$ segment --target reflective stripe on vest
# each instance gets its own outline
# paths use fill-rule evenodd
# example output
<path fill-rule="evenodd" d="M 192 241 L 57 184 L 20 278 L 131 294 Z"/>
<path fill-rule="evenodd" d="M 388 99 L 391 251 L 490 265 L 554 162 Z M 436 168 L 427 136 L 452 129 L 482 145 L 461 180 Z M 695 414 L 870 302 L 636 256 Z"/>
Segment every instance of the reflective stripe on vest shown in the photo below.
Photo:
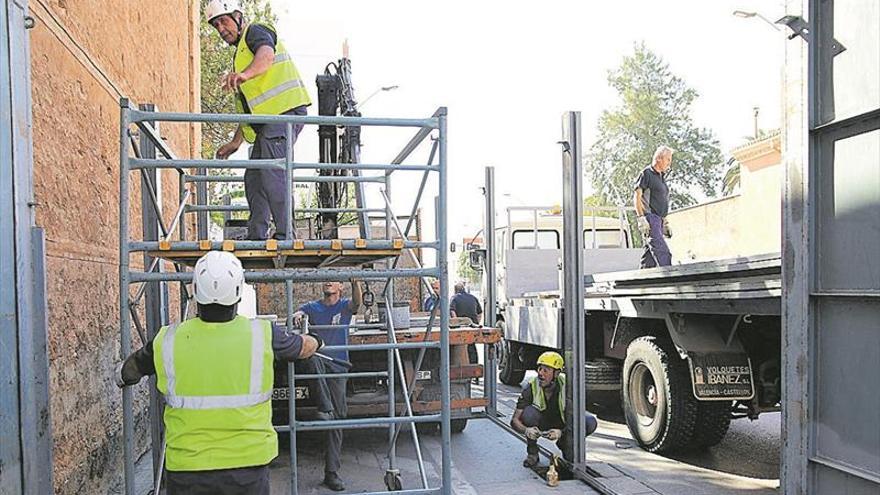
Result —
<path fill-rule="evenodd" d="M 310 105 L 311 101 L 303 81 L 287 50 L 276 35 L 275 54 L 272 65 L 262 74 L 243 83 L 240 87 L 240 94 L 235 99 L 236 108 L 239 113 L 247 111 L 252 114 L 278 115 L 301 106 Z M 237 46 L 233 66 L 234 72 L 243 72 L 253 61 L 255 56 L 246 45 L 248 25 L 244 30 Z M 241 128 L 245 139 L 249 142 L 254 142 L 257 137 L 253 127 L 242 123 Z M 275 32 L 274 27 L 261 23 L 255 23 Z M 243 108 L 242 98 L 249 108 Z"/>
<path fill-rule="evenodd" d="M 251 362 L 248 394 L 240 395 L 205 396 L 181 396 L 176 394 L 176 376 L 174 362 L 174 341 L 178 325 L 172 325 L 167 329 L 162 342 L 162 352 L 163 369 L 166 377 L 167 389 L 165 396 L 165 401 L 167 405 L 174 408 L 189 409 L 208 409 L 249 407 L 268 401 L 271 397 L 271 391 L 261 391 L 262 386 L 264 365 L 263 354 L 265 347 L 264 333 L 259 320 L 251 320 Z"/>
<path fill-rule="evenodd" d="M 532 404 L 536 409 L 542 412 L 547 409 L 546 399 L 544 394 L 543 387 L 540 386 L 538 378 L 533 378 L 530 383 L 533 399 Z M 564 373 L 560 373 L 556 379 L 557 387 L 557 399 L 561 420 L 565 423 L 565 391 L 566 377 Z"/>

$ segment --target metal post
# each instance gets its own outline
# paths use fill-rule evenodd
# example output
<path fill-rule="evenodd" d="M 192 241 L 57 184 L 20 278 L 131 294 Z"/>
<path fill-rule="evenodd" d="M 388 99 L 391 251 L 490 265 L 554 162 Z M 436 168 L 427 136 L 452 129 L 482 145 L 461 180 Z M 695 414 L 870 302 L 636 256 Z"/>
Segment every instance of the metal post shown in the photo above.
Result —
<path fill-rule="evenodd" d="M 496 288 L 495 237 L 495 224 L 494 167 L 485 167 L 485 209 L 484 232 L 486 249 L 485 266 L 485 309 L 484 326 L 492 328 L 496 326 L 497 301 Z M 490 416 L 495 416 L 497 409 L 497 387 L 494 346 L 484 345 L 484 394 L 489 400 L 487 412 Z"/>
<path fill-rule="evenodd" d="M 395 354 L 393 350 L 389 349 L 387 357 L 388 375 L 388 387 L 389 417 L 394 417 L 396 413 L 395 380 Z M 395 336 L 391 333 L 395 331 L 392 322 L 393 304 L 395 299 L 393 279 L 389 278 L 386 283 L 384 290 L 386 305 L 386 320 L 389 336 L 389 342 L 393 342 Z M 388 435 L 389 447 L 388 451 L 389 465 L 389 470 L 395 469 L 396 459 L 396 425 L 388 424 Z M 385 201 L 385 239 L 392 239 L 392 220 L 394 214 L 391 207 L 390 201 Z M 391 189 L 391 171 L 385 173 L 384 184 L 386 193 L 390 199 Z M 386 264 L 389 270 L 396 268 L 396 261 L 389 260 Z M 410 399 L 405 396 L 406 401 Z"/>
<path fill-rule="evenodd" d="M 452 495 L 451 453 L 450 404 L 450 375 L 449 368 L 450 364 L 449 341 L 449 301 L 444 297 L 440 297 L 440 344 L 441 404 L 441 429 L 442 461 L 441 490 L 444 495 Z M 447 195 L 447 119 L 446 110 L 445 107 L 439 117 L 439 192 L 436 211 L 438 226 L 437 236 L 440 246 L 438 254 L 439 261 L 441 294 L 446 294 L 448 289 L 448 278 Z"/>
<path fill-rule="evenodd" d="M 141 169 L 142 183 L 141 208 L 143 241 L 155 241 L 159 239 L 160 212 L 162 205 L 162 188 L 157 169 Z M 154 338 L 159 328 L 167 323 L 167 287 L 165 282 L 149 282 L 144 285 L 144 307 L 147 341 L 141 344 L 144 345 Z M 156 388 L 156 377 L 149 377 L 150 402 L 149 406 L 153 472 L 160 479 L 162 474 L 158 469 L 163 451 L 155 447 L 162 445 L 164 428 L 162 420 L 163 402 Z M 141 133 L 139 145 L 141 158 L 151 159 L 156 158 L 156 148 L 151 139 L 145 133 Z M 162 263 L 144 252 L 143 257 L 144 266 L 152 266 L 157 263 L 157 272 L 163 273 Z M 147 183 L 155 185 L 154 192 L 156 198 L 151 198 L 145 192 Z M 155 111 L 155 104 L 142 104 L 139 109 L 150 112 Z M 158 125 L 150 120 L 149 124 L 159 131 Z M 137 299 L 132 302 L 137 305 Z M 154 199 L 156 208 L 152 204 Z"/>
<path fill-rule="evenodd" d="M 128 150 L 129 132 L 129 100 L 124 98 L 120 100 L 121 109 L 120 122 L 120 179 L 119 202 L 119 244 L 120 248 L 119 267 L 119 281 L 120 299 L 119 303 L 120 319 L 120 358 L 125 359 L 131 351 L 129 304 L 129 253 L 128 249 L 129 233 L 129 154 Z M 129 386 L 122 389 L 123 423 L 123 444 L 125 491 L 125 495 L 134 495 L 134 483 L 133 430 L 134 424 L 133 417 L 132 390 Z"/>
<path fill-rule="evenodd" d="M 296 424 L 295 397 L 295 372 L 293 363 L 289 363 L 287 367 L 289 392 L 288 402 L 289 412 L 288 417 L 290 429 L 289 434 L 290 458 L 290 467 L 291 471 L 290 478 L 290 495 L 298 495 L 297 477 L 297 442 L 296 435 L 297 431 Z"/>
<path fill-rule="evenodd" d="M 179 321 L 183 321 L 187 319 L 187 315 L 189 304 L 188 293 L 185 282 L 181 282 L 179 288 Z M 183 174 L 179 174 L 178 179 L 178 199 L 183 203 L 187 197 L 187 187 Z M 187 239 L 187 233 L 186 220 L 181 216 L 178 226 L 179 234 L 179 239 L 182 241 Z"/>
<path fill-rule="evenodd" d="M 567 375 L 566 396 L 566 422 L 571 428 L 571 442 L 572 462 L 575 472 L 583 476 L 585 468 L 585 359 L 586 341 L 584 309 L 583 222 L 581 143 L 581 122 L 580 112 L 566 112 L 563 117 L 563 236 L 564 240 L 563 253 L 564 284 L 563 291 L 563 345 Z"/>

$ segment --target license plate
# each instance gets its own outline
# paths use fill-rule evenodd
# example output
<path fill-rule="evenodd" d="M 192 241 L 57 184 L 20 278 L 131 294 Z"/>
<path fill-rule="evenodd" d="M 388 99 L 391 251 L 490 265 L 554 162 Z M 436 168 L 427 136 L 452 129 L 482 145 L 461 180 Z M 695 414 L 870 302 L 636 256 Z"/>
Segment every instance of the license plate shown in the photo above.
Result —
<path fill-rule="evenodd" d="M 417 380 L 431 380 L 432 376 L 432 372 L 429 370 L 419 370 L 416 374 Z"/>
<path fill-rule="evenodd" d="M 754 386 L 750 361 L 745 354 L 722 353 L 706 354 L 689 352 L 688 356 L 691 372 L 694 396 L 699 400 L 750 400 L 754 395 Z"/>
<path fill-rule="evenodd" d="M 289 388 L 285 387 L 286 388 L 277 388 L 273 389 L 272 400 L 289 400 Z M 295 400 L 305 399 L 309 397 L 309 392 L 308 387 L 304 386 L 296 386 L 295 389 Z"/>

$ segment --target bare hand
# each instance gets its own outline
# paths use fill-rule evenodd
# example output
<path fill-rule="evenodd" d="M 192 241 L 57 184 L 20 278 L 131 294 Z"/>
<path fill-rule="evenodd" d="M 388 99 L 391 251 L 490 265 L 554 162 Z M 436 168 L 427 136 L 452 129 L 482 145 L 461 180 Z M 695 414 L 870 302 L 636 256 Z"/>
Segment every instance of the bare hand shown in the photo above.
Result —
<path fill-rule="evenodd" d="M 530 440 L 537 440 L 541 435 L 541 434 L 540 430 L 536 427 L 532 426 L 533 427 L 527 427 L 525 431 L 525 436 Z"/>
<path fill-rule="evenodd" d="M 242 83 L 248 80 L 248 77 L 244 75 L 244 73 L 233 72 L 224 76 L 222 79 L 222 89 L 229 91 L 238 91 Z"/>
<path fill-rule="evenodd" d="M 233 141 L 223 145 L 217 150 L 216 155 L 218 159 L 226 159 L 232 154 L 238 150 L 241 144 Z"/>
<path fill-rule="evenodd" d="M 559 429 L 551 429 L 546 432 L 545 432 L 543 436 L 549 440 L 552 441 L 558 441 L 562 434 L 562 431 Z"/>
<path fill-rule="evenodd" d="M 300 326 L 302 325 L 302 322 L 304 314 L 303 312 L 298 311 L 293 314 L 293 321 L 295 325 Z"/>

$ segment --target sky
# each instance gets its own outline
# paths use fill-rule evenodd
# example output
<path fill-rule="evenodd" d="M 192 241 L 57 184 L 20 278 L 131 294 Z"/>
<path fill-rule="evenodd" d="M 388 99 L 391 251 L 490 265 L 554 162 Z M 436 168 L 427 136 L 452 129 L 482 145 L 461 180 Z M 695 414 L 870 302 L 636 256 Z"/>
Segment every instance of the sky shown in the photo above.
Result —
<path fill-rule="evenodd" d="M 440 106 L 448 107 L 449 241 L 458 243 L 482 229 L 484 166 L 495 166 L 497 211 L 509 205 L 561 204 L 561 120 L 565 111 L 581 111 L 584 150 L 592 143 L 600 112 L 618 105 L 615 93 L 607 85 L 607 75 L 640 42 L 667 61 L 671 70 L 699 93 L 692 116 L 697 125 L 714 130 L 724 154 L 753 134 L 753 107 L 760 108 L 759 125 L 763 130 L 780 127 L 783 51 L 786 35 L 756 17 L 744 19 L 731 15 L 734 10 L 756 11 L 772 21 L 785 15 L 782 1 L 677 0 L 673 1 L 494 1 L 338 0 L 332 3 L 271 0 L 279 19 L 277 29 L 316 100 L 314 77 L 341 56 L 343 40 L 349 41 L 356 98 L 362 101 L 382 86 L 399 86 L 396 90 L 375 93 L 360 109 L 366 117 L 428 117 Z M 411 130 L 365 128 L 362 135 L 364 163 L 388 163 L 415 132 Z M 391 198 L 397 214 L 409 213 L 420 178 L 417 173 L 395 172 Z M 297 160 L 317 161 L 317 130 L 306 128 L 296 146 Z M 421 204 L 427 219 L 433 219 L 434 180 Z M 411 163 L 425 163 L 429 149 L 426 144 L 412 155 Z M 383 206 L 376 186 L 367 186 L 370 205 Z"/>

